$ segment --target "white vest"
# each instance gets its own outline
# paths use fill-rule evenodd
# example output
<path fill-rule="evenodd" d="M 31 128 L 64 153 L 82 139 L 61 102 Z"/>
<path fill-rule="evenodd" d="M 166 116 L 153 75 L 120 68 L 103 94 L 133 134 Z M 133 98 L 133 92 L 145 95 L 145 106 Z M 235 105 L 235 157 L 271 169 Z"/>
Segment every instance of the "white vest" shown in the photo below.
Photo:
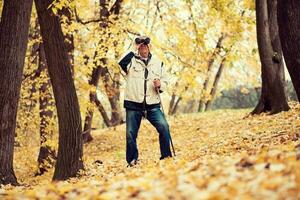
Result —
<path fill-rule="evenodd" d="M 161 83 L 160 91 L 164 91 L 167 85 L 167 81 L 165 75 L 164 68 L 162 62 L 154 56 L 152 55 L 147 67 L 142 60 L 133 57 L 131 61 L 127 67 L 126 86 L 125 93 L 125 100 L 131 101 L 133 102 L 142 103 L 146 96 L 146 103 L 150 105 L 151 104 L 156 104 L 160 102 L 159 97 L 154 87 L 153 83 L 154 79 L 160 79 Z M 148 70 L 148 76 L 145 80 L 145 73 L 146 67 Z M 146 94 L 144 88 L 146 84 Z"/>

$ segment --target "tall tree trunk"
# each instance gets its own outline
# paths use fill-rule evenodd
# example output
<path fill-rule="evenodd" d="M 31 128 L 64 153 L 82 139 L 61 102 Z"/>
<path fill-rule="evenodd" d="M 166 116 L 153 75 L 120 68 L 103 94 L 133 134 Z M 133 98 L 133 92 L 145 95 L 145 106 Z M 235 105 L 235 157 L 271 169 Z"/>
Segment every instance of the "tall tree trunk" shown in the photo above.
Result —
<path fill-rule="evenodd" d="M 111 83 L 110 79 L 109 74 L 106 74 L 103 80 L 105 84 L 106 93 L 108 97 L 108 99 L 110 103 L 111 111 L 111 118 L 110 122 L 111 126 L 114 126 L 120 124 L 122 120 L 120 104 L 120 74 L 115 74 L 114 79 Z"/>
<path fill-rule="evenodd" d="M 69 61 L 71 66 L 72 77 L 74 78 L 74 49 L 75 51 L 74 42 L 74 36 L 72 32 L 67 32 L 65 35 L 65 44 L 68 54 Z M 59 13 L 61 18 L 64 17 L 66 17 L 67 18 L 66 23 L 69 27 L 72 23 L 72 17 L 70 9 L 71 8 L 63 7 Z"/>
<path fill-rule="evenodd" d="M 94 55 L 94 63 L 96 67 L 95 68 L 94 67 L 92 72 L 91 79 L 89 83 L 92 87 L 92 88 L 89 95 L 89 99 L 91 104 L 96 104 L 97 94 L 96 88 L 97 88 L 101 74 L 103 73 L 103 69 L 101 65 L 100 66 L 96 60 L 95 62 L 95 58 L 97 57 L 98 52 L 96 51 Z M 94 114 L 94 110 L 92 107 L 88 107 L 86 113 L 86 114 L 83 135 L 84 144 L 85 143 L 92 141 L 93 139 L 91 134 L 92 124 Z M 109 16 L 108 10 L 106 7 L 106 0 L 103 1 L 105 2 L 99 1 L 100 7 L 100 18 L 102 22 L 106 17 L 104 16 Z M 108 115 L 104 109 L 103 109 L 100 113 L 104 120 L 103 113 L 105 117 L 106 116 Z M 98 105 L 102 108 L 104 108 L 101 102 L 99 101 L 98 100 Z M 101 27 L 104 29 L 107 27 Z"/>
<path fill-rule="evenodd" d="M 57 159 L 53 179 L 56 180 L 64 180 L 77 175 L 79 170 L 83 168 L 82 153 L 83 153 L 82 130 L 80 111 L 78 100 L 71 72 L 71 65 L 68 57 L 68 53 L 65 45 L 59 17 L 54 15 L 49 7 L 53 2 L 53 0 L 35 0 L 41 32 L 45 49 L 47 64 L 50 77 L 53 88 L 58 117 L 59 127 L 59 143 Z"/>
<path fill-rule="evenodd" d="M 169 106 L 168 115 L 172 115 L 173 110 L 175 102 L 176 96 L 176 95 L 173 91 L 171 98 L 171 102 L 170 100 Z"/>
<path fill-rule="evenodd" d="M 118 124 L 122 121 L 121 110 L 119 101 L 120 99 L 120 90 L 119 85 L 120 87 L 119 79 L 120 81 L 120 75 L 118 74 L 114 74 L 113 80 L 109 73 L 107 65 L 107 59 L 104 55 L 104 57 L 100 57 L 100 62 L 103 67 L 102 66 L 104 74 L 101 74 L 102 82 L 103 82 L 105 87 L 105 91 L 109 101 L 111 109 L 111 115 L 110 126 L 114 126 Z M 100 4 L 100 20 L 101 18 L 100 27 L 101 27 L 103 31 L 103 35 L 108 35 L 106 36 L 110 37 L 111 33 L 109 29 L 109 18 L 111 15 L 115 15 L 113 20 L 118 20 L 119 15 L 121 7 L 122 0 L 116 0 L 114 4 L 110 10 L 108 10 L 107 4 L 107 0 L 99 0 Z M 103 52 L 107 53 L 108 50 L 103 40 L 104 39 L 101 39 L 99 45 L 100 43 L 100 48 Z"/>
<path fill-rule="evenodd" d="M 278 37 L 279 37 L 278 33 L 276 12 L 277 2 L 276 0 L 271 1 L 271 0 L 266 1 L 264 0 L 256 0 L 256 5 L 257 35 L 258 45 L 262 68 L 262 90 L 260 99 L 256 107 L 251 114 L 258 114 L 269 111 L 273 114 L 283 111 L 285 111 L 289 109 L 286 99 L 285 94 L 283 78 L 283 69 L 281 51 L 280 43 Z"/>
<path fill-rule="evenodd" d="M 96 94 L 94 91 L 90 91 L 90 102 L 97 105 L 99 111 L 103 118 L 104 122 L 107 127 L 112 126 L 119 124 L 122 120 L 121 111 L 119 100 L 120 100 L 119 75 L 115 75 L 116 79 L 111 84 L 110 78 L 107 67 L 104 67 L 107 65 L 107 61 L 104 57 L 102 58 L 97 58 L 100 62 L 95 61 L 96 68 L 92 72 L 90 84 L 93 88 L 98 86 L 99 81 L 100 77 L 105 86 L 105 91 L 108 97 L 109 102 L 111 107 L 111 119 L 109 120 L 107 116 L 107 113 L 104 108 L 99 99 L 96 98 Z M 117 15 L 114 18 L 116 21 L 120 12 L 122 0 L 116 0 L 110 11 L 108 9 L 107 4 L 107 0 L 99 0 L 100 10 L 100 26 L 102 29 L 104 35 L 108 33 L 108 19 L 111 14 Z M 94 110 L 92 108 L 88 108 L 86 112 L 84 131 L 83 137 L 85 142 L 88 142 L 92 140 L 91 132 L 92 126 L 93 114 Z M 104 52 L 108 51 L 107 47 L 103 43 L 105 42 L 101 39 L 99 43 L 100 45 L 100 49 Z M 96 50 L 94 60 L 97 56 L 98 52 Z"/>
<path fill-rule="evenodd" d="M 284 100 L 287 101 L 286 90 L 286 85 L 284 68 L 285 66 L 283 56 L 282 47 L 280 39 L 277 13 L 278 1 L 279 0 L 268 0 L 268 13 L 270 26 L 270 30 L 271 42 L 273 48 L 274 54 L 272 58 L 273 61 L 275 65 L 278 65 L 278 75 L 281 81 L 280 86 L 282 85 L 283 88 Z M 289 109 L 289 106 L 286 107 Z"/>
<path fill-rule="evenodd" d="M 221 62 L 215 77 L 212 88 L 210 94 L 210 100 L 209 100 L 206 102 L 205 111 L 207 111 L 211 109 L 212 103 L 215 97 L 217 90 L 219 82 L 221 78 L 222 73 L 225 66 L 226 57 L 224 57 Z"/>
<path fill-rule="evenodd" d="M 178 109 L 179 102 L 183 99 L 181 98 L 183 97 L 179 96 L 174 105 L 171 115 L 177 114 L 176 113 Z"/>
<path fill-rule="evenodd" d="M 207 70 L 206 78 L 203 84 L 203 87 L 202 94 L 204 94 L 206 93 L 208 89 L 208 85 L 210 80 L 210 74 L 212 70 L 213 66 L 213 64 L 215 60 L 219 54 L 221 50 L 222 46 L 222 43 L 225 38 L 225 36 L 223 33 L 219 38 L 215 48 L 213 52 L 208 61 Z M 205 103 L 206 101 L 203 95 L 201 96 L 199 103 L 198 112 L 203 112 L 205 109 Z"/>
<path fill-rule="evenodd" d="M 86 114 L 84 126 L 83 139 L 84 143 L 89 142 L 93 140 L 91 133 L 92 125 L 92 121 L 93 117 L 94 109 L 89 107 L 87 111 L 86 110 Z M 89 96 L 91 104 L 95 102 L 96 94 L 96 90 L 99 80 L 101 72 L 101 69 L 97 67 L 98 68 L 94 68 L 92 74 L 91 79 L 89 82 L 89 83 L 93 88 L 90 92 Z M 101 102 L 100 103 L 101 105 Z"/>
<path fill-rule="evenodd" d="M 170 101 L 169 106 L 168 114 L 171 115 L 172 115 L 174 110 L 175 102 L 177 96 L 175 91 L 173 91 L 172 96 Z M 175 87 L 173 88 L 177 88 L 179 84 L 178 81 L 179 83 L 179 79 L 177 82 L 176 80 Z"/>
<path fill-rule="evenodd" d="M 189 102 L 188 100 L 184 106 L 183 105 L 182 113 L 188 113 L 192 112 L 193 102 L 193 100 L 189 100 Z M 197 108 L 198 110 L 198 107 Z"/>
<path fill-rule="evenodd" d="M 298 101 L 300 101 L 300 11 L 300 0 L 278 0 L 278 20 L 280 36 L 283 51 L 286 64 L 298 98 Z"/>
<path fill-rule="evenodd" d="M 93 108 L 88 108 L 88 110 L 87 110 L 84 124 L 83 135 L 83 142 L 86 143 L 87 143 L 93 140 L 93 138 L 91 134 L 92 126 L 92 122 L 94 110 Z M 90 99 L 91 99 L 91 95 L 93 96 L 95 96 L 90 93 Z M 91 101 L 93 100 L 89 100 Z"/>
<path fill-rule="evenodd" d="M 41 175 L 49 170 L 54 165 L 56 158 L 55 152 L 53 148 L 46 143 L 51 139 L 53 134 L 52 130 L 49 130 L 50 123 L 53 118 L 53 112 L 51 108 L 54 106 L 52 95 L 50 91 L 51 87 L 51 83 L 49 77 L 46 78 L 42 77 L 43 81 L 39 88 L 39 104 L 40 126 L 40 148 L 38 158 L 38 166 L 39 172 L 35 175 Z M 46 69 L 47 69 L 45 52 L 44 51 L 44 47 L 43 43 L 40 43 L 39 48 L 39 68 L 40 74 L 47 73 Z"/>
<path fill-rule="evenodd" d="M 179 103 L 182 99 L 182 97 L 181 95 L 177 96 L 175 93 L 175 90 L 172 95 L 172 98 L 170 102 L 170 105 L 168 113 L 169 115 L 173 115 L 176 114 L 178 107 Z M 175 88 L 178 87 L 179 83 L 179 82 L 178 80 L 175 84 Z M 188 87 L 185 87 L 185 91 L 189 90 L 188 89 Z M 177 99 L 175 98 L 178 97 Z"/>
<path fill-rule="evenodd" d="M 114 73 L 114 79 L 111 85 L 112 89 L 113 87 L 114 94 L 111 99 L 110 102 L 112 111 L 111 122 L 111 124 L 114 126 L 123 123 L 122 110 L 121 112 L 120 101 L 120 79 L 121 77 L 119 73 Z M 123 1 L 124 0 L 116 0 L 110 11 L 114 16 L 113 20 L 117 21 L 119 18 L 120 13 L 121 9 L 121 5 Z M 113 42 L 115 43 L 120 42 L 117 40 Z M 119 33 L 116 34 L 119 35 Z"/>
<path fill-rule="evenodd" d="M 50 168 L 54 166 L 55 156 L 55 152 L 47 143 L 49 139 L 53 134 L 49 129 L 49 124 L 53 116 L 52 106 L 54 106 L 54 102 L 50 91 L 51 87 L 49 76 L 44 74 L 47 74 L 46 68 L 46 61 L 43 44 L 38 41 L 40 34 L 38 19 L 36 18 L 35 22 L 35 26 L 31 34 L 29 34 L 29 38 L 37 41 L 33 44 L 30 57 L 35 59 L 28 64 L 35 63 L 38 67 L 33 76 L 30 77 L 33 83 L 29 98 L 31 102 L 30 107 L 35 107 L 31 104 L 36 104 L 38 101 L 32 98 L 34 93 L 38 91 L 39 93 L 39 100 L 40 130 L 40 148 L 38 158 L 38 170 L 35 175 L 41 175 L 45 172 Z M 32 113 L 32 108 L 27 112 Z M 36 86 L 39 85 L 39 88 Z"/>
<path fill-rule="evenodd" d="M 32 0 L 25 0 L 21 1 L 17 0 L 5 0 L 0 23 L 0 184 L 10 184 L 14 185 L 18 184 L 17 179 L 14 173 L 13 166 L 14 142 L 16 120 L 23 70 L 28 37 L 29 25 L 32 7 Z"/>
<path fill-rule="evenodd" d="M 23 74 L 22 84 L 20 85 L 24 85 L 27 80 L 25 79 L 29 79 L 31 85 L 30 86 L 26 92 L 27 94 L 27 91 L 29 95 L 25 97 L 23 96 L 21 97 L 25 100 L 23 104 L 19 104 L 23 109 L 24 107 L 24 113 L 26 117 L 25 120 L 23 132 L 26 134 L 29 127 L 31 126 L 32 122 L 32 117 L 33 111 L 35 107 L 38 102 L 36 98 L 34 98 L 35 95 L 37 91 L 37 83 L 38 85 L 37 77 L 38 79 L 40 73 L 39 69 L 35 69 L 34 73 L 28 74 Z M 39 44 L 38 40 L 39 36 L 38 29 L 38 25 L 37 18 L 34 22 L 34 29 L 32 30 L 29 29 L 29 33 L 28 40 L 31 41 L 36 41 L 32 46 L 30 50 L 30 55 L 27 64 L 29 66 L 31 65 L 38 66 L 38 54 Z"/>
<path fill-rule="evenodd" d="M 101 103 L 97 96 L 95 96 L 95 103 L 98 109 L 98 110 L 102 116 L 105 124 L 108 128 L 109 127 L 112 125 L 110 124 L 111 122 L 104 107 Z"/>

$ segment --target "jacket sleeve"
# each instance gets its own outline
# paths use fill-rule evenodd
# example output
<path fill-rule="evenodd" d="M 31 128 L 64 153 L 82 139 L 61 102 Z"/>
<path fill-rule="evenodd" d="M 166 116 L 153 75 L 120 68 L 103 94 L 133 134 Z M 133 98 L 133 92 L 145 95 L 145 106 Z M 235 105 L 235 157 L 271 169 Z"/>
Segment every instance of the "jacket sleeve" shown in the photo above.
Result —
<path fill-rule="evenodd" d="M 164 66 L 162 62 L 161 67 L 161 77 L 160 81 L 161 85 L 159 91 L 161 93 L 167 90 L 168 82 L 168 77 Z"/>
<path fill-rule="evenodd" d="M 133 52 L 129 52 L 128 54 L 119 61 L 119 64 L 124 72 L 127 74 L 127 72 L 128 68 L 127 68 L 129 64 L 130 63 L 132 58 L 134 57 L 134 53 Z"/>

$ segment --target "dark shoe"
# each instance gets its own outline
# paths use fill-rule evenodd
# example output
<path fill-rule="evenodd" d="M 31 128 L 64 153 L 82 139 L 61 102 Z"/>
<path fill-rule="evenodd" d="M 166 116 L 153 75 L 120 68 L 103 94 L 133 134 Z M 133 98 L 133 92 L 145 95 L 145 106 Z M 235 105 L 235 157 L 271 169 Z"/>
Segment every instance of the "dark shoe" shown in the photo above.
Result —
<path fill-rule="evenodd" d="M 134 159 L 126 166 L 128 167 L 132 167 L 138 164 L 136 159 Z"/>
<path fill-rule="evenodd" d="M 166 157 L 161 156 L 160 159 L 161 160 L 168 158 L 169 158 L 173 157 L 171 155 L 169 156 L 164 156 Z"/>

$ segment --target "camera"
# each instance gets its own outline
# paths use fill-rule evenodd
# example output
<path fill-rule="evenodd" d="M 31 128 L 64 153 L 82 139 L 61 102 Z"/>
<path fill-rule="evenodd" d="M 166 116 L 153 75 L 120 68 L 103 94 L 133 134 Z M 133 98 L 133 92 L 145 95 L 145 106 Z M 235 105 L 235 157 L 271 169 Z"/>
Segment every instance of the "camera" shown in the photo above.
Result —
<path fill-rule="evenodd" d="M 148 45 L 150 42 L 150 38 L 149 37 L 143 38 L 139 38 L 139 37 L 135 39 L 135 43 L 137 44 L 141 44 Z"/>

